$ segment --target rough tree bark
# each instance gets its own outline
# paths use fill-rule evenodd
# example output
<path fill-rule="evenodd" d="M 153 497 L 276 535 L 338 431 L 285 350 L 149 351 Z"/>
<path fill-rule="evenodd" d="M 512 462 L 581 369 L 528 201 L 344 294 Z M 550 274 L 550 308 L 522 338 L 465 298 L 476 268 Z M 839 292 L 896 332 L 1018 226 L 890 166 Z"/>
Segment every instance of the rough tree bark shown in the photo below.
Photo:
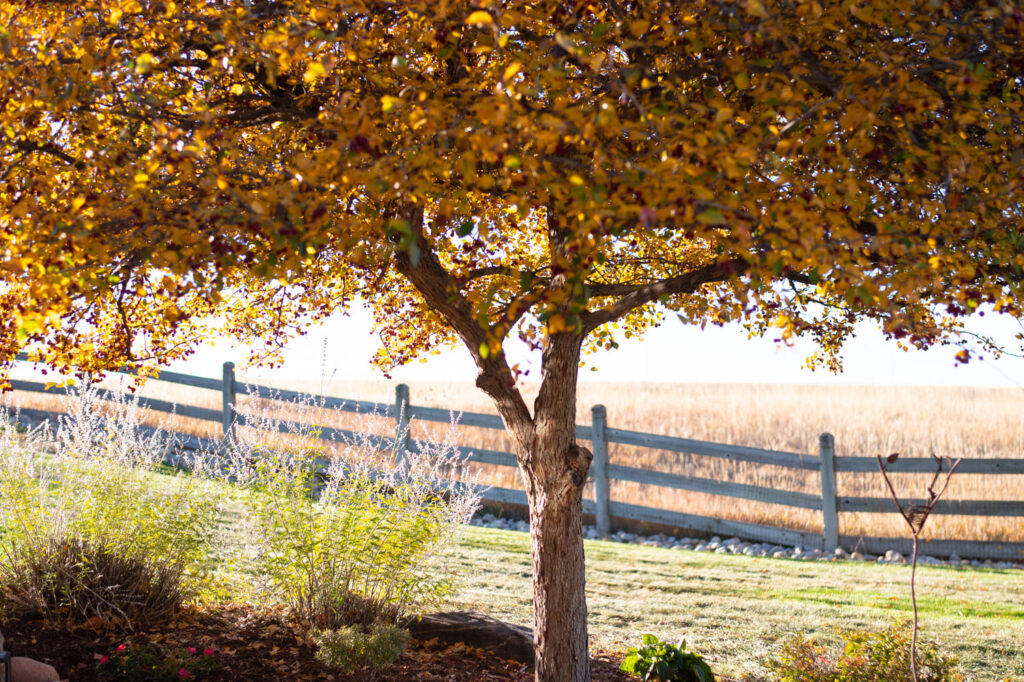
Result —
<path fill-rule="evenodd" d="M 543 353 L 542 380 L 534 411 L 535 435 L 530 451 L 532 466 L 523 469 L 529 502 L 534 590 L 535 645 L 537 653 L 536 680 L 546 682 L 565 681 L 586 682 L 590 680 L 585 589 L 585 571 L 582 532 L 582 491 L 592 459 L 590 451 L 575 444 L 576 379 L 582 338 L 574 334 L 556 334 L 551 337 Z"/>
<path fill-rule="evenodd" d="M 502 355 L 492 358 L 493 362 L 481 362 L 477 385 L 491 397 L 511 434 L 527 489 L 531 528 L 536 666 L 536 682 L 590 682 L 590 674 L 585 587 L 585 567 L 582 531 L 582 493 L 592 458 L 591 451 L 577 445 L 575 437 L 576 385 L 582 335 L 563 333 L 551 336 L 543 352 L 541 384 L 532 419 L 527 410 L 515 407 L 522 400 Z"/>

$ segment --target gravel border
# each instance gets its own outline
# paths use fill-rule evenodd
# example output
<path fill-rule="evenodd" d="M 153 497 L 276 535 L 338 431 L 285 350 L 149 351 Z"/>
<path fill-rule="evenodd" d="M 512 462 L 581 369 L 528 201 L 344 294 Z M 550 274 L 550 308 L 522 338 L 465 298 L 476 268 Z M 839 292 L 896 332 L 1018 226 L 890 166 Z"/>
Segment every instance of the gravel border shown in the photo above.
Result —
<path fill-rule="evenodd" d="M 858 551 L 849 552 L 840 546 L 834 553 L 827 553 L 820 550 L 745 541 L 738 537 L 723 539 L 717 535 L 709 539 L 667 536 L 661 533 L 646 536 L 622 531 L 602 536 L 593 525 L 583 527 L 584 538 L 588 539 L 692 551 L 743 555 L 755 557 L 821 561 L 844 560 L 885 564 L 906 564 L 910 559 L 891 549 L 882 555 L 865 554 Z M 951 565 L 1024 570 L 1024 564 L 1007 561 L 964 559 L 955 554 L 944 559 L 928 555 L 918 556 L 919 565 Z M 530 529 L 528 521 L 497 517 L 490 513 L 473 517 L 469 525 L 481 527 L 526 532 Z"/>

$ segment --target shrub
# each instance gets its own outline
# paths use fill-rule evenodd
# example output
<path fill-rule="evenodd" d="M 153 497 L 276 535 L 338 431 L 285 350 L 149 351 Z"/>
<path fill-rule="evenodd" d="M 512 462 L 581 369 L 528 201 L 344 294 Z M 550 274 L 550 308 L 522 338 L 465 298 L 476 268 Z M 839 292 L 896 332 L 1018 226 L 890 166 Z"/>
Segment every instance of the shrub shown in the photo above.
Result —
<path fill-rule="evenodd" d="M 200 649 L 195 647 L 181 648 L 169 650 L 152 643 L 148 643 L 137 646 L 122 644 L 111 654 L 100 656 L 97 660 L 97 673 L 101 679 L 123 682 L 178 682 L 184 679 L 203 679 L 219 669 L 221 664 L 215 651 L 209 648 Z"/>
<path fill-rule="evenodd" d="M 144 436 L 135 401 L 101 403 L 98 392 L 88 388 L 75 395 L 70 413 L 53 437 L 41 430 L 19 435 L 4 422 L 0 427 L 0 602 L 0 610 L 9 615 L 31 613 L 77 625 L 131 627 L 168 618 L 181 603 L 197 593 L 203 584 L 213 529 L 219 513 L 217 497 L 207 493 L 205 481 L 186 475 L 167 475 L 160 462 L 168 441 L 158 432 Z"/>
<path fill-rule="evenodd" d="M 781 682 L 824 682 L 837 680 L 837 670 L 835 662 L 827 648 L 812 639 L 806 639 L 801 635 L 797 635 L 784 643 L 776 657 L 766 662 L 765 666 L 773 675 L 772 679 Z"/>
<path fill-rule="evenodd" d="M 435 603 L 452 588 L 452 575 L 446 564 L 446 552 L 457 530 L 467 522 L 478 504 L 478 495 L 471 487 L 439 487 L 438 467 L 461 467 L 450 441 L 440 444 L 418 443 L 419 452 L 406 454 L 402 467 L 389 466 L 395 453 L 382 454 L 368 438 L 357 442 L 330 443 L 316 429 L 298 430 L 270 446 L 265 433 L 240 431 L 231 459 L 230 476 L 247 494 L 248 545 L 255 549 L 250 559 L 256 579 L 254 587 L 269 600 L 285 604 L 307 628 L 328 631 L 351 625 L 367 626 L 396 622 L 410 605 Z M 340 450 L 329 461 L 323 457 L 330 447 Z"/>
<path fill-rule="evenodd" d="M 643 676 L 643 680 L 660 680 L 664 682 L 714 682 L 714 676 L 709 666 L 699 654 L 685 651 L 686 645 L 682 639 L 677 646 L 665 641 L 661 641 L 652 634 L 644 634 L 642 640 L 644 646 L 630 650 L 620 667 L 621 671 L 637 676 Z"/>
<path fill-rule="evenodd" d="M 868 633 L 855 633 L 844 637 L 845 646 L 837 664 L 842 682 L 913 682 L 910 665 L 911 639 L 908 633 L 909 624 L 895 624 L 888 631 Z M 954 657 L 941 654 L 933 642 L 919 644 L 917 652 L 917 666 L 918 682 L 954 682 L 964 679 L 958 668 L 958 660 Z"/>
<path fill-rule="evenodd" d="M 907 633 L 909 625 L 895 624 L 886 631 L 866 633 L 850 633 L 843 636 L 843 649 L 836 655 L 817 642 L 798 636 L 784 644 L 778 655 L 764 664 L 767 669 L 779 682 L 913 682 L 910 666 L 911 637 Z M 942 655 L 934 643 L 923 643 L 918 646 L 918 682 L 957 682 L 963 679 L 956 657 Z"/>
<path fill-rule="evenodd" d="M 355 625 L 332 630 L 314 631 L 313 636 L 318 648 L 315 658 L 328 666 L 338 668 L 347 673 L 357 668 L 366 667 L 378 669 L 390 664 L 399 657 L 410 639 L 409 632 L 396 626 L 388 624 L 377 624 L 367 627 Z"/>
<path fill-rule="evenodd" d="M 172 614 L 185 597 L 178 567 L 127 555 L 102 546 L 92 545 L 80 538 L 54 536 L 36 538 L 16 555 L 0 588 L 8 611 L 15 613 L 37 613 L 52 619 L 65 612 L 70 620 L 98 625 L 140 622 Z"/>

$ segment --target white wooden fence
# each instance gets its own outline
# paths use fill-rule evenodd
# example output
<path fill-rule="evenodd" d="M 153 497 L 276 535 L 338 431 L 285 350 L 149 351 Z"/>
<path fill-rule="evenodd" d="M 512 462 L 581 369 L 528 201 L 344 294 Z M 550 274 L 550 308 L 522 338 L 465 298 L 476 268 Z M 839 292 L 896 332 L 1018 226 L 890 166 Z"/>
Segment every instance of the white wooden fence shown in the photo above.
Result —
<path fill-rule="evenodd" d="M 839 514 L 865 512 L 897 513 L 890 497 L 841 497 L 836 486 L 836 472 L 877 472 L 877 459 L 869 456 L 836 457 L 833 435 L 821 433 L 817 455 L 783 452 L 631 431 L 608 426 L 606 409 L 599 405 L 592 408 L 590 425 L 576 425 L 576 439 L 590 441 L 594 458 L 590 472 L 595 498 L 583 500 L 584 513 L 593 515 L 599 532 L 610 533 L 621 520 L 639 521 L 711 535 L 735 535 L 749 540 L 832 551 L 838 546 L 878 554 L 892 548 L 905 554 L 910 552 L 910 539 L 839 535 Z M 217 410 L 147 398 L 138 400 L 141 408 L 221 423 L 224 436 L 230 438 L 236 425 L 254 425 L 234 409 L 239 394 L 284 401 L 312 401 L 329 409 L 386 416 L 396 420 L 395 438 L 380 438 L 380 446 L 401 454 L 417 447 L 409 438 L 409 419 L 448 423 L 452 416 L 450 410 L 412 405 L 408 385 L 396 385 L 394 404 L 388 404 L 344 399 L 236 383 L 233 363 L 227 362 L 220 380 L 166 371 L 159 373 L 158 380 L 222 393 L 222 410 Z M 609 483 L 612 479 L 820 511 L 823 519 L 823 534 L 709 517 L 612 500 Z M 812 494 L 617 465 L 609 462 L 608 445 L 613 443 L 749 463 L 820 472 L 821 495 Z M 998 542 L 981 539 L 931 540 L 926 551 L 930 555 L 1024 560 L 1024 542 Z M 935 506 L 934 514 L 995 517 L 1024 517 L 1024 501 L 976 500 L 942 500 Z M 972 458 L 961 462 L 957 475 L 1024 475 L 1024 459 Z M 472 462 L 517 467 L 514 454 L 459 445 L 458 452 Z M 933 473 L 936 466 L 931 458 L 901 458 L 887 469 L 899 473 Z M 491 486 L 484 494 L 485 501 L 526 506 L 525 491 Z M 463 411 L 459 425 L 504 430 L 500 416 Z M 65 392 L 41 382 L 12 380 L 14 390 L 53 393 Z M 349 439 L 359 435 L 349 430 L 317 427 L 324 439 Z M 276 419 L 277 428 L 285 433 L 296 423 Z M 193 436 L 184 437 L 185 444 L 211 445 Z"/>

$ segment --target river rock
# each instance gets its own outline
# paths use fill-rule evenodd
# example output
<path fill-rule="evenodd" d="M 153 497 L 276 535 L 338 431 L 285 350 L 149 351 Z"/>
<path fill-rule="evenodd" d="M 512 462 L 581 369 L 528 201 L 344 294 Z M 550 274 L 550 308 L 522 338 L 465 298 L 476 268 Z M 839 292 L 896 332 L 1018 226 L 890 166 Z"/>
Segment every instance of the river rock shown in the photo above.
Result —
<path fill-rule="evenodd" d="M 430 641 L 435 639 L 446 644 L 460 643 L 489 651 L 503 658 L 530 664 L 534 663 L 534 643 L 531 629 L 524 626 L 509 624 L 487 615 L 475 612 L 458 611 L 434 613 L 411 619 L 401 625 L 411 633 L 413 638 L 419 641 Z"/>

